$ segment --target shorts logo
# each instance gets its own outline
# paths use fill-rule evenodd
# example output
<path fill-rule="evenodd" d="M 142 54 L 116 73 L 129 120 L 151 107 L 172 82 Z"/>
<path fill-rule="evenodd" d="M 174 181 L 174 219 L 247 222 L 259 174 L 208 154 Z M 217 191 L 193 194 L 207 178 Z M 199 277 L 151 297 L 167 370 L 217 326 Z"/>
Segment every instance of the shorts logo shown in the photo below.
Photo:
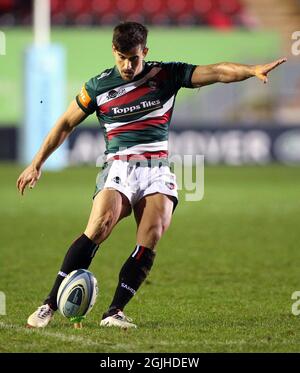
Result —
<path fill-rule="evenodd" d="M 113 178 L 112 181 L 118 184 L 122 183 L 121 182 L 121 180 L 119 176 L 117 176 Z"/>
<path fill-rule="evenodd" d="M 165 183 L 167 187 L 171 190 L 174 190 L 175 188 L 175 184 L 171 182 L 167 182 Z"/>
<path fill-rule="evenodd" d="M 127 92 L 126 91 L 124 88 L 119 88 L 121 89 L 117 90 L 114 89 L 108 92 L 107 97 L 107 99 L 112 99 L 117 97 Z"/>

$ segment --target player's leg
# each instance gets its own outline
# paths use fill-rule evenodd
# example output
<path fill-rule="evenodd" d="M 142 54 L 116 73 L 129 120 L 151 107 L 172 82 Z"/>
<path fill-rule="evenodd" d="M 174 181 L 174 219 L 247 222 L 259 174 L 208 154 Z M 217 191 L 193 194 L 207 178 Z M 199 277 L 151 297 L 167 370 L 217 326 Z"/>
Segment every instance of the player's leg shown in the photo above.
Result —
<path fill-rule="evenodd" d="M 123 218 L 131 214 L 131 206 L 127 198 L 123 194 L 118 191 L 111 188 L 105 188 L 96 195 L 87 225 L 84 233 L 89 239 L 98 244 L 102 242 L 108 237 L 112 230 L 115 225 Z"/>
<path fill-rule="evenodd" d="M 89 266 L 98 248 L 99 244 L 107 238 L 118 221 L 129 214 L 131 208 L 128 200 L 118 191 L 111 189 L 104 189 L 97 194 L 94 200 L 87 226 L 83 234 L 74 241 L 67 252 L 56 280 L 52 289 L 48 297 L 44 302 L 50 305 L 52 309 L 57 310 L 56 298 L 59 286 L 63 279 L 72 271 L 80 268 L 87 269 Z"/>
<path fill-rule="evenodd" d="M 174 205 L 174 197 L 159 193 L 153 193 L 142 198 L 137 204 L 134 209 L 135 218 L 137 223 L 137 241 L 140 245 L 154 249 L 157 243 L 164 233 L 169 227 L 171 223 L 172 216 Z"/>
<path fill-rule="evenodd" d="M 172 197 L 159 193 L 155 193 L 144 197 L 135 205 L 134 210 L 137 226 L 137 244 L 134 250 L 124 264 L 119 275 L 119 282 L 112 302 L 108 310 L 102 317 L 101 325 L 106 326 L 114 325 L 121 327 L 136 327 L 122 312 L 124 308 L 136 292 L 146 278 L 153 264 L 155 256 L 155 248 L 159 240 L 170 224 L 174 205 Z"/>
<path fill-rule="evenodd" d="M 43 327 L 47 325 L 57 307 L 56 297 L 60 285 L 64 278 L 72 271 L 80 268 L 87 269 L 89 266 L 98 248 L 99 244 L 107 238 L 115 225 L 124 217 L 130 214 L 131 210 L 130 204 L 126 197 L 116 190 L 110 189 L 104 189 L 98 193 L 94 199 L 92 209 L 87 226 L 83 234 L 73 242 L 66 254 L 59 272 L 56 278 L 53 286 L 48 296 L 45 300 L 43 305 L 34 313 L 28 318 L 28 325 L 34 327 Z"/>

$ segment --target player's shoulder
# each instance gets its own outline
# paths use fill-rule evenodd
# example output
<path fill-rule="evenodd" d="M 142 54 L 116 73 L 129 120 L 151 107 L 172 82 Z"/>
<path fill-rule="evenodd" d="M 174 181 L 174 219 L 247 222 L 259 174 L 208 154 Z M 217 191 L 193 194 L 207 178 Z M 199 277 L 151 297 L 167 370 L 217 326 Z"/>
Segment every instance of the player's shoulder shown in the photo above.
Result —
<path fill-rule="evenodd" d="M 113 68 L 106 69 L 89 79 L 86 85 L 88 89 L 92 90 L 97 94 L 101 93 L 101 91 L 105 90 L 111 85 L 115 84 L 116 74 L 114 66 Z"/>
<path fill-rule="evenodd" d="M 96 76 L 93 78 L 96 79 L 98 81 L 102 80 L 106 80 L 113 76 L 114 74 L 114 70 L 115 70 L 113 66 L 112 68 L 106 69 Z"/>
<path fill-rule="evenodd" d="M 146 67 L 150 68 L 159 67 L 163 64 L 163 62 L 155 61 L 147 61 L 146 63 Z"/>
<path fill-rule="evenodd" d="M 98 74 L 90 78 L 89 81 L 90 84 L 96 86 L 101 82 L 107 80 L 108 78 L 109 77 L 113 75 L 113 72 L 114 68 L 108 68 L 110 69 L 106 69 Z"/>
<path fill-rule="evenodd" d="M 176 63 L 177 62 L 172 62 L 156 61 L 148 61 L 147 60 L 146 65 L 149 69 L 154 68 L 167 68 L 172 64 Z"/>
<path fill-rule="evenodd" d="M 163 69 L 167 69 L 172 70 L 172 69 L 182 65 L 186 65 L 185 63 L 177 61 L 150 61 L 146 63 L 149 68 L 153 68 L 155 67 Z"/>

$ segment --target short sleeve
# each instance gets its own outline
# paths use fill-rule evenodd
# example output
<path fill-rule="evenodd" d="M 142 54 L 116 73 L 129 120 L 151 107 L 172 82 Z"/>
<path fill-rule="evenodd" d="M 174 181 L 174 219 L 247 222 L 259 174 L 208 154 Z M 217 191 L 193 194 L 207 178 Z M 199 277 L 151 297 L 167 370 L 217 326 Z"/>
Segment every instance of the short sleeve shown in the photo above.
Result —
<path fill-rule="evenodd" d="M 189 64 L 180 62 L 170 62 L 165 64 L 170 71 L 171 77 L 176 86 L 177 90 L 183 87 L 186 88 L 193 88 L 193 86 L 191 82 L 192 75 L 196 67 L 196 65 Z"/>
<path fill-rule="evenodd" d="M 90 114 L 91 114 L 96 111 L 97 107 L 95 91 L 93 87 L 93 81 L 92 79 L 85 83 L 81 89 L 80 93 L 76 96 L 76 101 L 79 106 L 85 113 Z"/>

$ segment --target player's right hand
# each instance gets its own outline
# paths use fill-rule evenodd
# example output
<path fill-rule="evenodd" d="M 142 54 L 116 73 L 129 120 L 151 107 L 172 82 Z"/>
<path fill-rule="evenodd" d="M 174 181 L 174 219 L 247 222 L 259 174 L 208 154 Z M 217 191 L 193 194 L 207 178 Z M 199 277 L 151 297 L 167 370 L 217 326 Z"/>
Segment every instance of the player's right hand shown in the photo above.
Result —
<path fill-rule="evenodd" d="M 264 82 L 262 83 L 266 83 L 268 82 L 268 78 L 267 76 L 270 71 L 274 69 L 278 66 L 287 61 L 287 58 L 285 57 L 280 59 L 279 59 L 268 64 L 262 65 L 258 65 L 254 66 L 254 75 L 262 81 Z"/>
<path fill-rule="evenodd" d="M 24 194 L 24 190 L 28 184 L 31 189 L 35 186 L 36 183 L 39 179 L 41 175 L 41 170 L 36 168 L 36 167 L 31 164 L 21 173 L 18 179 L 16 184 L 17 188 L 22 195 Z"/>

